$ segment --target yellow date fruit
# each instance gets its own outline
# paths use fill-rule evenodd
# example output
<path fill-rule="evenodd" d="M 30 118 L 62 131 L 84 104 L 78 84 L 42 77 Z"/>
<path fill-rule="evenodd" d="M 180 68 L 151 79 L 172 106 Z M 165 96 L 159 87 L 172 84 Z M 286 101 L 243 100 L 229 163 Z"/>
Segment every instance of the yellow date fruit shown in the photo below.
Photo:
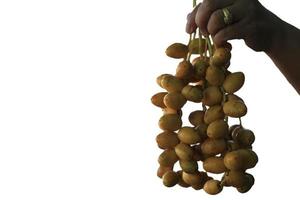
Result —
<path fill-rule="evenodd" d="M 208 124 L 212 123 L 212 122 L 217 120 L 220 119 L 224 119 L 225 115 L 224 114 L 223 109 L 221 105 L 216 105 L 211 107 L 205 112 L 204 119 L 205 123 Z"/>
<path fill-rule="evenodd" d="M 258 160 L 258 158 L 255 152 L 249 149 L 238 149 L 240 150 L 233 151 L 226 153 L 225 157 L 224 158 L 224 163 L 227 168 L 231 170 L 244 170 L 252 168 L 257 164 Z"/>
<path fill-rule="evenodd" d="M 166 172 L 171 171 L 173 170 L 173 166 L 159 166 L 158 170 L 157 171 L 157 175 L 159 178 L 163 178 L 162 177 Z"/>
<path fill-rule="evenodd" d="M 223 67 L 230 61 L 231 55 L 230 50 L 227 48 L 219 48 L 215 49 L 214 53 L 210 60 L 210 64 L 213 66 L 219 67 Z"/>
<path fill-rule="evenodd" d="M 199 173 L 202 177 L 198 183 L 193 185 L 192 186 L 193 189 L 198 190 L 203 189 L 205 183 L 209 180 L 211 180 L 211 177 L 207 177 L 209 176 L 204 172 L 199 172 Z"/>
<path fill-rule="evenodd" d="M 209 66 L 206 71 L 206 75 L 205 77 L 209 84 L 213 86 L 221 86 L 223 83 L 225 79 L 225 73 L 222 71 L 223 70 L 215 66 Z"/>
<path fill-rule="evenodd" d="M 203 93 L 203 97 L 202 102 L 204 105 L 211 106 L 218 104 L 222 104 L 221 103 L 223 99 L 223 94 L 220 88 L 216 86 L 211 86 L 207 88 L 206 88 Z"/>
<path fill-rule="evenodd" d="M 203 154 L 201 148 L 201 144 L 197 144 L 199 145 L 195 145 L 192 147 L 194 151 L 194 154 L 193 159 L 199 161 L 203 161 L 208 158 L 212 156 L 211 155 L 205 154 Z"/>
<path fill-rule="evenodd" d="M 159 76 L 156 78 L 156 80 L 157 84 L 161 87 L 163 88 L 162 84 L 161 83 L 163 78 L 166 77 L 171 77 L 174 75 L 168 74 L 163 74 Z"/>
<path fill-rule="evenodd" d="M 223 108 L 224 113 L 228 116 L 235 118 L 239 118 L 245 116 L 247 113 L 247 108 L 245 104 L 243 102 L 239 101 L 228 101 L 224 103 Z"/>
<path fill-rule="evenodd" d="M 196 39 L 192 39 L 188 46 L 189 48 L 189 52 L 191 52 L 193 54 L 203 54 L 205 50 L 205 39 L 194 38 Z"/>
<path fill-rule="evenodd" d="M 182 80 L 177 78 L 178 77 L 172 76 L 168 76 L 166 75 L 162 77 L 161 82 L 161 86 L 166 90 L 169 92 L 182 92 L 180 91 L 184 88 L 185 84 Z"/>
<path fill-rule="evenodd" d="M 178 132 L 178 137 L 181 142 L 188 144 L 195 144 L 201 141 L 199 140 L 201 139 L 199 134 L 198 133 L 194 128 L 190 127 L 182 127 Z"/>
<path fill-rule="evenodd" d="M 209 138 L 215 139 L 226 138 L 227 135 L 228 137 L 229 131 L 229 127 L 227 123 L 224 120 L 220 119 L 222 120 L 217 120 L 209 124 L 208 128 L 207 129 L 207 134 Z"/>
<path fill-rule="evenodd" d="M 236 73 L 232 73 L 227 76 L 223 84 L 223 87 L 224 89 L 227 93 L 232 94 L 236 92 L 244 85 L 245 79 L 244 73 L 240 72 L 234 72 Z"/>
<path fill-rule="evenodd" d="M 249 191 L 253 185 L 254 185 L 255 181 L 254 177 L 250 174 L 246 173 L 247 180 L 245 184 L 242 186 L 237 188 L 237 190 L 241 193 L 245 193 Z"/>
<path fill-rule="evenodd" d="M 239 101 L 244 102 L 242 98 L 234 94 L 227 94 L 226 97 L 227 101 Z"/>
<path fill-rule="evenodd" d="M 209 63 L 207 58 L 203 57 L 199 57 L 195 58 L 192 62 L 193 67 L 194 65 L 194 75 L 196 79 L 200 80 L 204 78 L 205 78 L 207 68 L 209 67 Z"/>
<path fill-rule="evenodd" d="M 171 131 L 175 131 L 181 128 L 182 124 L 182 121 L 180 116 L 176 114 L 165 114 L 167 115 L 163 115 L 159 120 L 159 126 L 162 130 Z"/>
<path fill-rule="evenodd" d="M 201 139 L 200 138 L 200 142 L 203 142 L 206 138 L 207 140 L 208 135 L 207 137 L 207 126 L 208 128 L 207 124 L 203 123 L 195 127 L 195 129 L 198 133 Z"/>
<path fill-rule="evenodd" d="M 205 112 L 200 110 L 195 111 L 191 112 L 188 118 L 190 123 L 195 126 L 197 126 L 204 123 L 204 116 Z"/>
<path fill-rule="evenodd" d="M 180 142 L 176 133 L 168 131 L 165 131 L 157 135 L 156 139 L 157 145 L 158 143 L 159 148 L 164 149 L 168 149 L 175 148 L 176 145 Z"/>
<path fill-rule="evenodd" d="M 179 186 L 186 188 L 191 186 L 185 182 L 182 177 L 183 172 L 184 171 L 180 170 L 176 172 L 178 173 L 177 174 L 179 178 L 178 185 L 181 185 Z"/>
<path fill-rule="evenodd" d="M 169 93 L 166 92 L 160 92 L 152 96 L 151 101 L 154 105 L 161 108 L 165 108 L 166 106 L 163 101 L 165 96 Z"/>
<path fill-rule="evenodd" d="M 236 142 L 232 140 L 228 140 L 230 141 L 227 141 L 227 147 L 229 152 L 237 150 L 241 148 L 241 146 Z"/>
<path fill-rule="evenodd" d="M 204 189 L 205 192 L 211 195 L 215 195 L 221 192 L 223 188 L 222 187 L 220 184 L 220 181 L 216 180 L 208 180 L 204 185 L 203 189 Z"/>
<path fill-rule="evenodd" d="M 242 128 L 241 125 L 237 124 L 236 125 L 232 125 L 229 129 L 229 133 L 232 137 L 234 131 L 240 128 Z"/>
<path fill-rule="evenodd" d="M 227 169 L 224 164 L 223 158 L 221 157 L 210 157 L 206 159 L 205 159 L 203 163 L 203 169 L 208 172 L 216 174 L 225 173 L 223 172 L 227 171 Z"/>
<path fill-rule="evenodd" d="M 249 147 L 253 144 L 255 140 L 255 136 L 253 132 L 251 130 L 240 128 L 241 129 L 236 129 L 234 132 L 233 136 L 233 140 L 236 142 L 240 145 L 244 147 Z"/>
<path fill-rule="evenodd" d="M 191 160 L 180 160 L 179 163 L 182 170 L 187 173 L 196 173 L 198 170 L 198 166 L 197 161 Z"/>
<path fill-rule="evenodd" d="M 175 148 L 176 155 L 177 155 L 180 160 L 192 160 L 194 155 L 194 151 L 192 147 L 188 145 L 183 143 L 179 143 Z"/>
<path fill-rule="evenodd" d="M 167 187 L 172 187 L 176 185 L 178 183 L 179 179 L 178 174 L 175 172 L 173 171 L 169 171 L 167 172 L 162 176 L 163 184 Z"/>
<path fill-rule="evenodd" d="M 194 72 L 194 69 L 192 64 L 188 61 L 182 61 L 182 63 L 181 61 L 177 67 L 175 76 L 180 79 L 189 79 L 193 76 Z"/>
<path fill-rule="evenodd" d="M 164 97 L 163 102 L 166 107 L 171 108 L 175 110 L 179 110 L 184 106 L 187 101 L 186 99 L 181 93 L 177 92 L 171 92 L 167 94 Z"/>
<path fill-rule="evenodd" d="M 164 115 L 171 114 L 176 114 L 180 116 L 181 118 L 182 116 L 182 110 L 177 110 L 170 108 L 167 107 L 162 109 Z"/>
<path fill-rule="evenodd" d="M 208 176 L 207 177 L 207 173 L 203 172 L 197 172 L 192 174 L 188 173 L 187 173 L 183 171 L 182 175 L 182 179 L 188 184 L 192 186 L 204 185 L 205 181 L 206 181 Z"/>
<path fill-rule="evenodd" d="M 168 150 L 164 150 L 160 155 L 158 159 L 159 164 L 161 165 L 159 166 L 169 167 L 173 167 L 174 164 L 178 161 L 178 157 L 173 149 L 166 149 Z"/>
<path fill-rule="evenodd" d="M 203 154 L 210 155 L 216 155 L 222 153 L 224 153 L 227 149 L 227 147 L 226 140 L 222 139 L 213 139 L 207 138 L 201 145 L 201 150 Z"/>
<path fill-rule="evenodd" d="M 237 187 L 241 187 L 245 185 L 246 183 L 247 185 L 248 178 L 245 172 L 243 171 L 229 171 L 225 176 L 226 185 L 227 183 L 230 186 Z"/>
<path fill-rule="evenodd" d="M 201 102 L 201 101 L 203 97 L 203 93 L 200 87 L 196 86 L 186 85 L 188 86 L 186 86 L 182 89 L 182 93 L 185 98 L 190 101 L 198 103 Z"/>
<path fill-rule="evenodd" d="M 171 45 L 170 45 L 166 50 L 165 52 L 168 57 L 169 55 L 169 57 L 178 59 L 181 58 L 186 58 L 189 51 L 189 49 L 187 45 L 180 43 L 175 43 Z"/>

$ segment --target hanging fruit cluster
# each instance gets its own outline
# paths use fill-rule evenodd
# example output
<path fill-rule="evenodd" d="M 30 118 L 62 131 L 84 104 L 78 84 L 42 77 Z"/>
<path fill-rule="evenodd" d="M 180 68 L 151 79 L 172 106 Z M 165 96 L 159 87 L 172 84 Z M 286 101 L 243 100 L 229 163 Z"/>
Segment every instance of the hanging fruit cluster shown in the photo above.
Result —
<path fill-rule="evenodd" d="M 157 77 L 157 84 L 166 91 L 154 95 L 151 100 L 154 105 L 161 108 L 163 112 L 163 116 L 159 120 L 158 124 L 162 132 L 155 138 L 159 148 L 163 150 L 158 159 L 159 167 L 156 175 L 161 178 L 165 186 L 171 187 L 177 184 L 183 187 L 191 187 L 197 190 L 202 189 L 209 194 L 217 194 L 221 192 L 224 186 L 234 186 L 239 192 L 244 193 L 250 190 L 254 183 L 254 177 L 245 171 L 254 167 L 258 161 L 256 153 L 251 149 L 255 139 L 253 132 L 243 127 L 241 121 L 241 117 L 245 116 L 247 112 L 247 108 L 242 98 L 234 94 L 244 85 L 245 75 L 241 72 L 230 72 L 228 69 L 230 65 L 231 53 L 231 48 L 227 47 L 215 47 L 212 43 L 210 37 L 203 37 L 199 30 L 191 35 L 187 45 L 180 43 L 175 43 L 169 46 L 166 50 L 166 55 L 172 58 L 181 59 L 174 75 L 170 74 L 163 74 Z M 183 126 L 182 119 L 182 108 L 188 101 L 202 104 L 199 109 L 190 113 L 188 118 L 191 126 Z M 240 123 L 229 127 L 228 122 L 229 117 L 239 119 Z M 213 174 L 223 174 L 222 179 L 217 180 L 210 176 Z M 179 162 L 181 170 L 174 170 L 174 163 Z M 198 169 L 201 162 L 203 170 Z M 191 61 L 192 56 L 195 58 Z"/>

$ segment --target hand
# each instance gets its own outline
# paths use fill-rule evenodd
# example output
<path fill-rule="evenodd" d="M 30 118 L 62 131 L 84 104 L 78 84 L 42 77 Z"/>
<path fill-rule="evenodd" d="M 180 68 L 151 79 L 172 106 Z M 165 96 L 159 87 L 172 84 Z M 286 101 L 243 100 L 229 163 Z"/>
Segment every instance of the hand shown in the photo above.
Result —
<path fill-rule="evenodd" d="M 273 37 L 276 33 L 276 26 L 278 26 L 280 19 L 261 5 L 258 0 L 204 0 L 202 4 L 200 4 L 188 15 L 188 19 L 186 29 L 187 33 L 192 33 L 199 27 L 203 35 L 207 36 L 211 34 L 214 42 L 218 47 L 224 45 L 228 40 L 237 39 L 243 39 L 248 47 L 256 51 L 267 51 L 273 43 Z M 233 19 L 232 24 L 228 25 L 225 24 L 224 19 L 223 8 L 227 8 L 231 14 Z"/>

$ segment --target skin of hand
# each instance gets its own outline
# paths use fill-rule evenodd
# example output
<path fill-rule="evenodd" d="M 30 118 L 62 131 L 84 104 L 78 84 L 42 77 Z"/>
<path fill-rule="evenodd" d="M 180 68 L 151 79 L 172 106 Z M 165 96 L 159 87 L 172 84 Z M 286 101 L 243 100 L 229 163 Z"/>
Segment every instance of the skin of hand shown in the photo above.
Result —
<path fill-rule="evenodd" d="M 265 51 L 269 49 L 272 42 L 270 37 L 276 28 L 276 21 L 273 15 L 256 0 L 205 0 L 200 4 L 188 15 L 188 20 L 186 30 L 189 33 L 194 32 L 198 26 L 205 36 L 211 34 L 214 42 L 217 46 L 222 46 L 226 41 L 234 39 L 244 39 L 247 46 L 256 51 Z M 232 15 L 233 19 L 233 23 L 227 26 L 224 22 L 223 8 L 227 8 Z"/>
<path fill-rule="evenodd" d="M 204 36 L 211 35 L 216 46 L 224 46 L 228 40 L 239 39 L 243 39 L 246 45 L 255 51 L 263 51 L 272 59 L 275 64 L 297 91 L 300 95 L 300 64 L 298 66 L 300 54 L 300 30 L 285 22 L 268 10 L 257 0 L 203 0 L 203 2 L 194 8 L 187 18 L 186 32 L 190 34 L 194 32 L 198 27 Z M 233 18 L 232 24 L 228 25 L 225 24 L 224 19 L 223 8 L 227 8 L 231 14 Z"/>

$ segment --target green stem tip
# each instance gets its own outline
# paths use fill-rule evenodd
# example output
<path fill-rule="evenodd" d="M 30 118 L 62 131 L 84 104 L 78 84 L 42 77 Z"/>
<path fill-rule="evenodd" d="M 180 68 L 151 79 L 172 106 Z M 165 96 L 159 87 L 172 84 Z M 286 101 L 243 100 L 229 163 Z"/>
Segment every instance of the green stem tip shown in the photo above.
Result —
<path fill-rule="evenodd" d="M 206 37 L 206 39 L 208 46 L 210 57 L 212 56 L 213 52 L 212 45 L 211 41 L 209 37 Z"/>
<path fill-rule="evenodd" d="M 197 0 L 193 0 L 193 7 L 196 7 L 197 3 Z"/>

